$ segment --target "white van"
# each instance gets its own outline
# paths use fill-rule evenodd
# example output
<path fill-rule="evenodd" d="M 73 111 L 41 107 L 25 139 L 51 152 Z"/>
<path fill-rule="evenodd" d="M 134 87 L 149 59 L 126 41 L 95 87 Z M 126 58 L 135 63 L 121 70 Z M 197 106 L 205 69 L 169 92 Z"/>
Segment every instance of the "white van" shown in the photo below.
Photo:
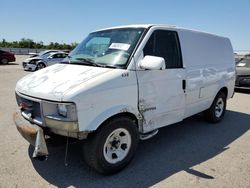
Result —
<path fill-rule="evenodd" d="M 57 64 L 28 75 L 21 79 L 16 86 L 16 97 L 20 110 L 14 114 L 14 120 L 19 131 L 35 148 L 33 157 L 48 155 L 48 152 L 44 135 L 56 134 L 83 140 L 83 155 L 86 162 L 98 172 L 107 174 L 117 172 L 126 166 L 134 156 L 139 139 L 146 139 L 156 134 L 159 128 L 178 122 L 197 113 L 204 112 L 206 119 L 214 123 L 219 122 L 224 116 L 226 105 L 226 100 L 233 96 L 235 79 L 234 53 L 229 39 L 206 33 L 179 28 L 160 25 L 132 25 L 99 30 L 89 34 L 84 41 L 77 46 L 61 64 Z"/>

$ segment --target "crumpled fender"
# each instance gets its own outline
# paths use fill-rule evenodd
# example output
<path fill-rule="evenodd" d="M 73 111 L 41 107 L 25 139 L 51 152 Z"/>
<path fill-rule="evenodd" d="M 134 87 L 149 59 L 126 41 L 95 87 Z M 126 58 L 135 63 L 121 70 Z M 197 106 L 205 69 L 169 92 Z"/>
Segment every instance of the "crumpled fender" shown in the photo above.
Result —
<path fill-rule="evenodd" d="M 139 114 L 138 110 L 137 110 L 130 106 L 122 105 L 118 105 L 106 110 L 100 114 L 96 116 L 96 118 L 90 122 L 90 123 L 86 128 L 86 130 L 93 131 L 97 129 L 101 124 L 109 118 L 115 115 L 122 113 L 129 113 L 134 114 L 139 120 L 138 116 Z"/>

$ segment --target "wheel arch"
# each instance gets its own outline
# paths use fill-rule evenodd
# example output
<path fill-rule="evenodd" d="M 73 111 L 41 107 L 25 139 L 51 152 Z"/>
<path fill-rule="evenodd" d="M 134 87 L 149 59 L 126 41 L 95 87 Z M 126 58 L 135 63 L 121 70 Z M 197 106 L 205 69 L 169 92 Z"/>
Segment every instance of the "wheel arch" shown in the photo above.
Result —
<path fill-rule="evenodd" d="M 46 68 L 46 66 L 47 66 L 45 62 L 41 60 L 39 60 L 38 62 L 37 60 L 37 65 L 40 64 L 44 64 Z"/>
<path fill-rule="evenodd" d="M 228 88 L 224 86 L 225 87 L 223 87 L 218 91 L 217 95 L 222 92 L 223 93 L 224 93 L 227 98 L 228 94 Z"/>
<path fill-rule="evenodd" d="M 103 122 L 101 124 L 97 129 L 98 129 L 106 124 L 107 122 L 112 120 L 116 118 L 122 117 L 126 117 L 130 119 L 138 126 L 138 120 L 137 118 L 133 113 L 129 112 L 121 112 L 119 113 L 118 113 L 110 117 Z"/>
<path fill-rule="evenodd" d="M 101 114 L 94 120 L 89 124 L 88 129 L 88 130 L 92 130 L 91 133 L 94 133 L 102 127 L 106 125 L 107 122 L 112 120 L 116 118 L 122 117 L 126 117 L 132 120 L 137 126 L 136 128 L 139 130 L 139 124 L 138 126 L 139 119 L 136 115 L 136 111 L 132 111 L 134 110 L 127 108 L 123 108 L 115 112 L 114 110 L 108 110 L 108 111 Z"/>

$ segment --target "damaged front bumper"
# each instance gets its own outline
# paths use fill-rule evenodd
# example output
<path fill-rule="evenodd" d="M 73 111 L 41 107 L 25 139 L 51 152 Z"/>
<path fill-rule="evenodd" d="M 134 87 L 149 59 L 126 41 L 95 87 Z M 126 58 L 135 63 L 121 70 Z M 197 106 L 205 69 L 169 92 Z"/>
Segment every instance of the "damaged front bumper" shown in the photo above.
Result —
<path fill-rule="evenodd" d="M 21 113 L 19 112 L 15 112 L 13 115 L 13 119 L 17 128 L 17 129 L 20 133 L 29 143 L 35 147 L 35 149 L 33 153 L 33 158 L 40 157 L 47 157 L 48 155 L 48 151 L 44 135 L 43 129 L 40 127 L 36 125 L 31 123 L 22 117 Z"/>

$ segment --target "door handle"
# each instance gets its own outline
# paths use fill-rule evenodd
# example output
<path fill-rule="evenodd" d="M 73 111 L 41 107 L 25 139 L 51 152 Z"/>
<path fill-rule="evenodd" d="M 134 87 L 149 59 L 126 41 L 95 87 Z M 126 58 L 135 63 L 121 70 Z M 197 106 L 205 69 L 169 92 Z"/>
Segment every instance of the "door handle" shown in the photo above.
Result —
<path fill-rule="evenodd" d="M 186 91 L 186 80 L 182 80 L 182 89 L 184 90 L 184 94 Z"/>

